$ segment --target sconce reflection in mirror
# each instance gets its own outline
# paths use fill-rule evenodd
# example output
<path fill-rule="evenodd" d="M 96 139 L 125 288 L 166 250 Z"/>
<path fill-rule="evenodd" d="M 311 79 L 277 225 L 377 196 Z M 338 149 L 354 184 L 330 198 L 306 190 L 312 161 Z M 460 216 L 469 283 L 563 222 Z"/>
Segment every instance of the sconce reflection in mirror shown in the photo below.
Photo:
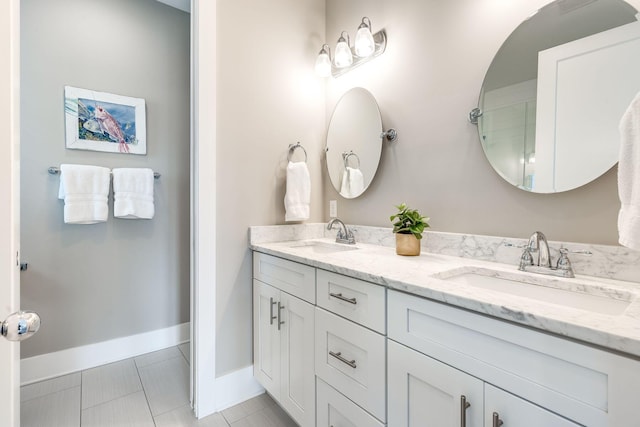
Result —
<path fill-rule="evenodd" d="M 322 77 L 337 77 L 358 66 L 382 54 L 386 48 L 386 34 L 383 29 L 372 35 L 371 22 L 369 18 L 363 17 L 362 21 L 357 30 L 355 41 L 355 45 L 351 48 L 349 35 L 346 31 L 342 31 L 335 48 L 333 62 L 331 59 L 331 50 L 327 44 L 323 45 L 317 57 L 315 66 L 316 74 Z"/>

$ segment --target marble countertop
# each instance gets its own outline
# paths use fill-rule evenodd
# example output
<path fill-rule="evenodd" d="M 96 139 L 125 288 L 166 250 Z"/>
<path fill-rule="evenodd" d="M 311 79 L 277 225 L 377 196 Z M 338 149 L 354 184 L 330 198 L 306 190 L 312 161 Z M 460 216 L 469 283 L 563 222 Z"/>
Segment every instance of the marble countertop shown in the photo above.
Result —
<path fill-rule="evenodd" d="M 253 250 L 367 281 L 376 284 L 527 326 L 640 358 L 640 288 L 637 283 L 580 275 L 571 279 L 520 272 L 515 265 L 471 259 L 425 252 L 416 257 L 397 256 L 393 247 L 361 243 L 354 245 L 358 249 L 335 252 L 325 249 L 335 244 L 333 239 L 320 238 L 269 243 L 254 243 L 250 245 Z M 502 291 L 481 288 L 468 284 L 450 281 L 446 278 L 466 272 L 475 272 L 482 275 L 528 282 L 570 292 L 574 297 L 576 293 L 587 295 L 587 299 L 596 300 L 596 310 L 569 307 L 560 303 L 562 295 L 553 303 Z M 600 309 L 596 297 L 603 298 L 603 308 L 610 302 L 623 308 L 614 308 L 608 315 L 606 309 Z M 630 303 L 625 309 L 624 302 Z"/>

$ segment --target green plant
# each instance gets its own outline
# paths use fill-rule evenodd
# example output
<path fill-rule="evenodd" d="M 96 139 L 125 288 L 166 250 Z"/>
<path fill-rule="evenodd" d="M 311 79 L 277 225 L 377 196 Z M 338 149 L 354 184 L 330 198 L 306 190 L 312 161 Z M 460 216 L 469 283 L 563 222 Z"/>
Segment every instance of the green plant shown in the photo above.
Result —
<path fill-rule="evenodd" d="M 399 210 L 395 215 L 390 216 L 390 221 L 393 222 L 393 232 L 401 234 L 413 234 L 418 239 L 422 239 L 422 234 L 425 229 L 429 227 L 428 222 L 430 219 L 421 215 L 417 210 L 408 208 L 406 204 L 403 203 L 395 207 Z"/>

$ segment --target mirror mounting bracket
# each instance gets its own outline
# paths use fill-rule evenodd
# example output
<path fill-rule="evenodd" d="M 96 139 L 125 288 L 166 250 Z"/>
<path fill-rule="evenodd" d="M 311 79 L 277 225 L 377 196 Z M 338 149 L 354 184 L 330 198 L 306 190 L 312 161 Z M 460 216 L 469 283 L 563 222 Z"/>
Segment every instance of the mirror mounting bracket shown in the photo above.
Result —
<path fill-rule="evenodd" d="M 476 125 L 478 124 L 478 120 L 483 114 L 483 113 L 480 109 L 476 107 L 471 110 L 468 115 L 468 119 L 471 124 L 475 124 Z"/>
<path fill-rule="evenodd" d="M 398 133 L 395 129 L 391 128 L 390 129 L 381 133 L 381 138 L 386 138 L 389 142 L 393 142 L 397 139 L 398 135 Z"/>

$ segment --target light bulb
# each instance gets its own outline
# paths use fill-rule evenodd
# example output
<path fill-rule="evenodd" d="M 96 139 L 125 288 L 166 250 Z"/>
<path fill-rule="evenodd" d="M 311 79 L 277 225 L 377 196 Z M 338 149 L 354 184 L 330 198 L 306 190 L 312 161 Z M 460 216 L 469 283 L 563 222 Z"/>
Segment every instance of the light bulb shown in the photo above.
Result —
<path fill-rule="evenodd" d="M 339 68 L 349 67 L 353 62 L 353 56 L 350 48 L 347 41 L 348 37 L 348 33 L 346 39 L 341 35 L 336 46 L 335 51 L 335 59 L 334 57 L 335 66 Z"/>
<path fill-rule="evenodd" d="M 366 57 L 371 56 L 374 52 L 375 48 L 375 44 L 373 36 L 371 32 L 371 23 L 369 19 L 365 17 L 362 22 L 358 28 L 355 40 L 355 51 L 357 56 L 362 57 Z M 367 24 L 365 20 L 369 22 Z"/>
<path fill-rule="evenodd" d="M 324 44 L 316 60 L 315 67 L 315 71 L 317 75 L 323 77 L 327 77 L 331 76 L 331 62 L 328 45 Z"/>

